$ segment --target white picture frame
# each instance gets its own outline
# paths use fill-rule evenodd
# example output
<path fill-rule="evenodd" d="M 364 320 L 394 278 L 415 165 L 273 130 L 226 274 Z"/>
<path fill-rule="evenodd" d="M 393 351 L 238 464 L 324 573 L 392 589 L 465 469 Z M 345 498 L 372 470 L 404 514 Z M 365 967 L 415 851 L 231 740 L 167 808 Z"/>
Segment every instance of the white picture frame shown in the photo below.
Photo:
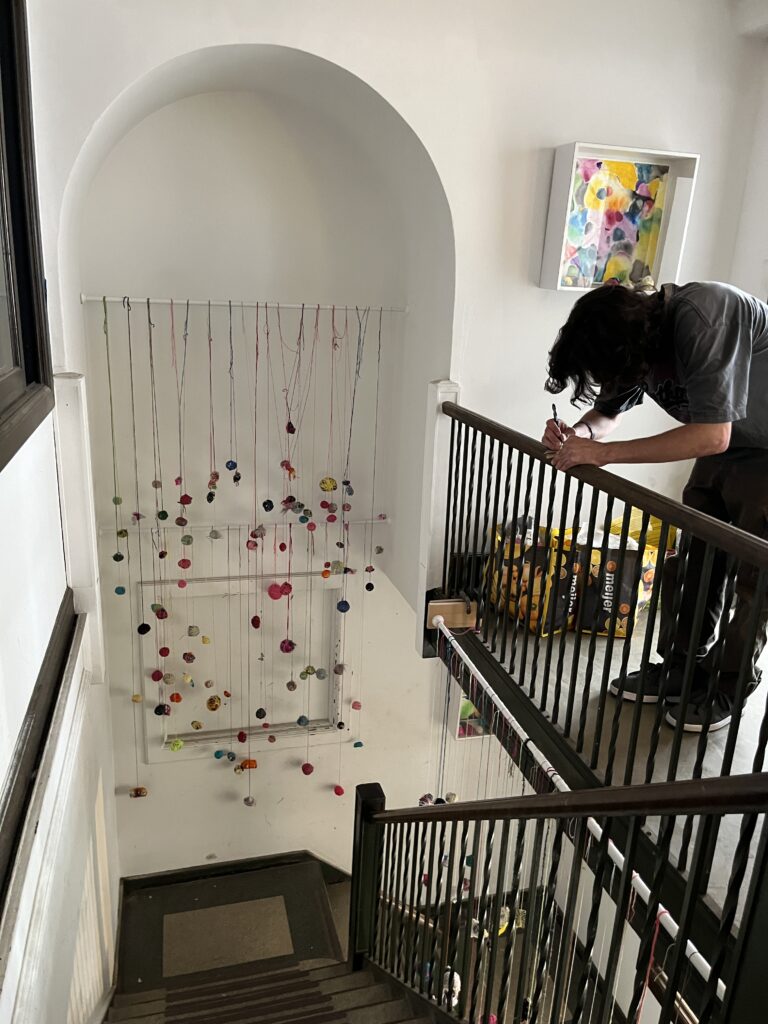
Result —
<path fill-rule="evenodd" d="M 677 282 L 691 213 L 699 160 L 698 154 L 574 142 L 556 147 L 539 286 L 547 289 L 579 293 L 591 290 L 604 282 L 598 278 L 591 282 L 573 275 L 577 283 L 569 283 L 563 271 L 569 260 L 565 246 L 574 247 L 573 237 L 569 243 L 569 221 L 573 212 L 574 196 L 573 186 L 579 162 L 586 160 L 604 160 L 657 165 L 668 169 L 664 177 L 665 191 L 650 274 L 656 283 Z"/>

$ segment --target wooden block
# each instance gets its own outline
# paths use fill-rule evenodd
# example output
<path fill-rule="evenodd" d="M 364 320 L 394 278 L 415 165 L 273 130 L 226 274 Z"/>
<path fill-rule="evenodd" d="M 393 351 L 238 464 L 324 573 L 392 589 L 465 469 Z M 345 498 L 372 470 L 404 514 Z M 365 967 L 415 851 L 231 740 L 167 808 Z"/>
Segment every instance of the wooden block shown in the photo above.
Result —
<path fill-rule="evenodd" d="M 427 620 L 428 628 L 434 628 L 433 621 L 436 616 L 442 616 L 447 627 L 451 629 L 475 627 L 477 615 L 477 603 L 472 601 L 467 611 L 467 603 L 461 599 L 443 599 L 429 602 L 427 610 Z"/>

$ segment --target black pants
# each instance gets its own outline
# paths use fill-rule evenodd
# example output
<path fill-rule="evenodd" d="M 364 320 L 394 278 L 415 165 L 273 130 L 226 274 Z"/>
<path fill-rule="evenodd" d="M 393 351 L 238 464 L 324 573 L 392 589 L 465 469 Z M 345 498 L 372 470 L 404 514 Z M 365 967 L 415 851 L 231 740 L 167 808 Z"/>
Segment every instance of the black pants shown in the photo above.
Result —
<path fill-rule="evenodd" d="M 710 672 L 719 665 L 718 689 L 733 697 L 745 650 L 751 654 L 747 680 L 749 693 L 761 680 L 757 662 L 768 638 L 768 599 L 765 586 L 760 594 L 756 592 L 758 570 L 749 565 L 741 563 L 736 574 L 733 610 L 724 608 L 724 587 L 727 570 L 727 557 L 722 553 L 716 553 L 707 591 L 702 626 L 694 641 L 697 661 Z M 727 452 L 697 460 L 683 494 L 683 501 L 688 506 L 768 540 L 768 449 L 734 449 Z M 704 541 L 692 540 L 684 582 L 679 577 L 681 567 L 678 555 L 667 559 L 663 571 L 659 652 L 663 657 L 671 650 L 674 657 L 684 658 L 691 647 L 694 610 L 702 580 L 702 564 L 705 548 Z M 683 587 L 679 601 L 679 614 L 675 620 L 675 605 L 681 582 Z M 724 615 L 730 616 L 723 629 L 718 628 Z"/>

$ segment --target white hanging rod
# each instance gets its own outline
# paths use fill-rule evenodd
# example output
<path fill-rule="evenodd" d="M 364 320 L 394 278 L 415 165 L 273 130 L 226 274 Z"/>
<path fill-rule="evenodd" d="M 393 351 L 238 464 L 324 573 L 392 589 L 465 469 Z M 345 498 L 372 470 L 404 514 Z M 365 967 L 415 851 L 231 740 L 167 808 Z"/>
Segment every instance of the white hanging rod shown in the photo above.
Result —
<path fill-rule="evenodd" d="M 452 650 L 466 666 L 506 722 L 518 735 L 522 743 L 559 792 L 572 792 L 568 785 L 506 707 L 477 667 L 460 646 L 456 644 L 456 637 L 446 625 L 443 616 L 435 616 L 431 624 L 447 639 Z M 689 962 L 706 983 L 710 978 L 711 966 L 693 943 L 688 939 L 685 954 Z M 674 943 L 677 939 L 680 927 L 664 906 L 658 903 L 657 922 L 667 933 Z M 651 899 L 651 891 L 638 873 L 633 871 L 631 886 L 647 906 Z M 610 838 L 607 844 L 607 854 L 620 872 L 624 869 L 625 857 Z M 593 817 L 588 817 L 587 827 L 592 836 L 599 842 L 604 830 Z M 718 997 L 722 1002 L 726 991 L 724 983 L 718 977 L 716 989 Z"/>
<path fill-rule="evenodd" d="M 383 312 L 405 314 L 409 312 L 408 307 L 381 307 L 371 304 L 364 305 L 346 304 L 330 305 L 326 304 L 265 302 L 231 300 L 233 308 L 245 307 L 249 308 L 262 307 L 309 311 L 317 309 L 338 311 L 370 308 L 370 312 L 377 312 L 380 308 Z M 168 305 L 172 303 L 177 306 L 184 307 L 188 301 L 190 306 L 196 306 L 229 307 L 229 300 L 216 300 L 149 298 L 150 303 L 157 305 Z M 104 296 L 91 296 L 80 293 L 80 303 L 103 302 L 105 298 L 108 303 L 123 303 L 124 297 Z M 129 297 L 134 306 L 147 301 L 146 297 Z"/>

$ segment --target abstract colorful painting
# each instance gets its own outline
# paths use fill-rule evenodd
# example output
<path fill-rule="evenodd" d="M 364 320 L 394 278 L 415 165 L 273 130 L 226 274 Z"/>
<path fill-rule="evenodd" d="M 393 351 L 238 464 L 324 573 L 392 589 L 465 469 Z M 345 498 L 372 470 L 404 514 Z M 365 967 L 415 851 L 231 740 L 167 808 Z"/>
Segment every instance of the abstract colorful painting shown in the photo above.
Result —
<path fill-rule="evenodd" d="M 652 273 L 659 243 L 669 169 L 669 165 L 581 158 L 576 160 L 569 201 L 566 237 L 561 266 L 561 287 L 587 288 L 611 281 L 637 281 Z"/>

